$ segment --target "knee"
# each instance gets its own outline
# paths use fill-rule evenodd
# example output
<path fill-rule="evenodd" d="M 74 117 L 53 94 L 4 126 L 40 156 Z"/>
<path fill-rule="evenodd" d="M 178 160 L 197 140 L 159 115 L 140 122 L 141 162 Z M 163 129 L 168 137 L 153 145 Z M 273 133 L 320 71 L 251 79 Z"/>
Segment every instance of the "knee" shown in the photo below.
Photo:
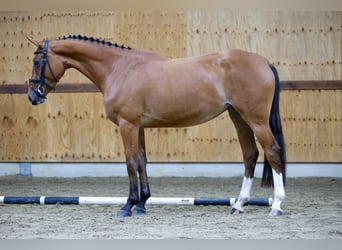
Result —
<path fill-rule="evenodd" d="M 249 163 L 252 164 L 250 163 L 256 162 L 257 159 L 259 155 L 259 151 L 256 149 L 255 151 L 247 153 L 244 154 L 244 161 Z"/>
<path fill-rule="evenodd" d="M 249 177 L 253 177 L 256 163 L 258 158 L 259 154 L 258 150 L 255 151 L 244 155 L 245 171 L 245 175 Z"/>
<path fill-rule="evenodd" d="M 126 162 L 127 170 L 128 174 L 131 175 L 136 175 L 138 170 L 138 165 L 136 160 L 132 159 L 131 159 Z"/>

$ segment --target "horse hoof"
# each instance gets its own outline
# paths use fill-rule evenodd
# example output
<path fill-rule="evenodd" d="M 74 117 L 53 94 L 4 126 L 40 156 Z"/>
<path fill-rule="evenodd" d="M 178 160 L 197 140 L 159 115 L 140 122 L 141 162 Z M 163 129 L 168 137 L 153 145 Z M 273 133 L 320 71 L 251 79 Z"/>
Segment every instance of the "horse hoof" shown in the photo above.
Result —
<path fill-rule="evenodd" d="M 284 212 L 280 209 L 275 209 L 271 208 L 269 213 L 269 217 L 280 217 L 283 213 Z"/>
<path fill-rule="evenodd" d="M 132 215 L 132 212 L 130 211 L 124 210 L 120 210 L 117 212 L 117 216 L 120 217 L 128 217 Z"/>
<path fill-rule="evenodd" d="M 230 212 L 231 215 L 236 215 L 241 214 L 244 212 L 242 211 L 241 211 L 235 208 L 232 208 Z"/>
<path fill-rule="evenodd" d="M 146 209 L 145 208 L 135 207 L 133 211 L 133 215 L 139 215 L 146 214 Z"/>

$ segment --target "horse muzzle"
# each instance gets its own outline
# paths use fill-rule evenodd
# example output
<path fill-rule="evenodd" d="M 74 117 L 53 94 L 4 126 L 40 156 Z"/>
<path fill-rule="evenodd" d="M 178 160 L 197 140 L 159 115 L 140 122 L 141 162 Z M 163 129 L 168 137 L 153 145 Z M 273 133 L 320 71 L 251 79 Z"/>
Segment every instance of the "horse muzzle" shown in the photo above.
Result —
<path fill-rule="evenodd" d="M 42 95 L 36 90 L 33 88 L 32 87 L 29 91 L 28 96 L 28 98 L 32 105 L 37 105 L 45 102 L 46 101 L 46 97 Z"/>

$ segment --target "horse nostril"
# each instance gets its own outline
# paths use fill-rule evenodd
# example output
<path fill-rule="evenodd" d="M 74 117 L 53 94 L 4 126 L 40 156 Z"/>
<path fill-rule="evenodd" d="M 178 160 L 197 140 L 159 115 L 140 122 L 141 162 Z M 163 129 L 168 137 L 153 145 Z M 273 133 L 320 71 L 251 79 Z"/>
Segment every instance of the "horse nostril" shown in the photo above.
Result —
<path fill-rule="evenodd" d="M 31 100 L 33 99 L 29 96 L 28 98 L 32 105 L 36 105 L 39 103 L 37 101 Z"/>

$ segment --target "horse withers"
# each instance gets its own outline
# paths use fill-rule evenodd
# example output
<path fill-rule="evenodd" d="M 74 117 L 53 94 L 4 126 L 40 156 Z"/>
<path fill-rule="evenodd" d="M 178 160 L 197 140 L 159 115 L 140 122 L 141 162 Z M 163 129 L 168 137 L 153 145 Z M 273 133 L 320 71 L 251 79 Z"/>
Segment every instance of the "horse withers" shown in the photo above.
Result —
<path fill-rule="evenodd" d="M 126 203 L 118 212 L 118 216 L 128 216 L 146 213 L 145 204 L 150 195 L 150 191 L 146 169 L 147 157 L 146 159 L 144 128 L 193 126 L 211 120 L 227 110 L 235 126 L 242 150 L 245 169 L 241 190 L 238 198 L 231 210 L 231 214 L 238 214 L 244 211 L 244 204 L 249 200 L 254 176 L 255 167 L 259 153 L 256 144 L 255 136 L 263 148 L 265 159 L 262 186 L 274 186 L 274 200 L 268 216 L 280 216 L 283 212 L 280 205 L 285 197 L 284 187 L 286 175 L 286 162 L 284 142 L 279 111 L 279 79 L 276 69 L 263 57 L 256 54 L 234 49 L 197 57 L 173 59 L 163 57 L 153 52 L 131 48 L 87 36 L 75 35 L 52 40 L 38 41 L 32 38 L 28 38 L 37 48 L 33 62 L 33 73 L 29 80 L 28 97 L 33 105 L 44 103 L 47 95 L 56 85 L 68 68 L 75 68 L 92 81 L 103 94 L 104 105 L 108 118 L 119 127 L 124 146 L 129 182 L 129 195 Z"/>

